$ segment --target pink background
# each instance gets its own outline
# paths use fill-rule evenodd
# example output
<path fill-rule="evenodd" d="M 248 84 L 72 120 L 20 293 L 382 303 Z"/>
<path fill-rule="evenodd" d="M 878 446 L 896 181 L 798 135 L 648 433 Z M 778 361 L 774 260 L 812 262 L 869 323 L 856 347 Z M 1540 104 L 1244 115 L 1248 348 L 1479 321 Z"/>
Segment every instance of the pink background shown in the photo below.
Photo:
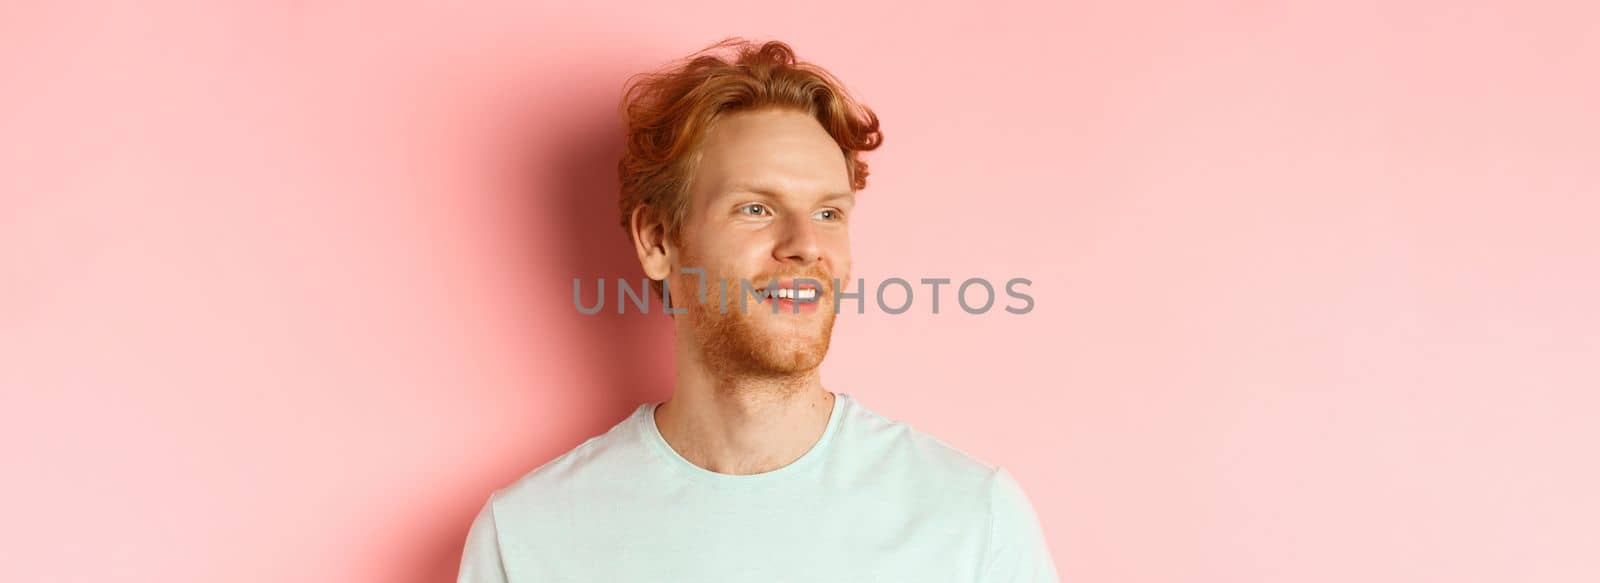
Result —
<path fill-rule="evenodd" d="M 1600 307 L 1600 11 L 1587 3 L 1503 2 L 975 3 L 967 6 L 845 3 L 317 2 L 34 2 L 0 8 L 0 456 L 5 465 L 0 578 L 9 581 L 451 581 L 468 525 L 489 492 L 616 422 L 640 401 L 665 399 L 669 334 L 661 318 L 579 316 L 571 306 L 571 278 L 639 274 L 614 221 L 615 102 L 623 79 L 730 34 L 782 39 L 837 74 L 884 118 L 886 137 L 854 224 L 855 257 L 861 277 L 1031 277 L 1037 306 L 1031 315 L 942 313 L 843 317 L 824 373 L 829 387 L 1014 472 L 1033 499 L 1066 582 L 1600 581 Z"/>

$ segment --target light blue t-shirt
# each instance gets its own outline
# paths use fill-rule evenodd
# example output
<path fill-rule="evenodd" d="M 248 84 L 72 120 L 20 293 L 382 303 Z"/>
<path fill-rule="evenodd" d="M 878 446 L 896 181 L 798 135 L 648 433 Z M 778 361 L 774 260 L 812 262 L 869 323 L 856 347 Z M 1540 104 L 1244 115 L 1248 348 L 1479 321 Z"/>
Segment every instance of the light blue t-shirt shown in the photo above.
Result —
<path fill-rule="evenodd" d="M 681 457 L 662 437 L 654 421 L 655 402 L 642 404 L 625 420 L 491 494 L 469 530 L 458 583 L 614 582 L 618 583 L 917 582 L 1043 583 L 1059 581 L 1039 523 L 1023 490 L 1004 468 L 987 465 L 909 426 L 872 412 L 846 393 L 836 393 L 832 413 L 820 439 L 799 459 L 776 470 L 750 475 L 723 474 L 704 469 Z"/>

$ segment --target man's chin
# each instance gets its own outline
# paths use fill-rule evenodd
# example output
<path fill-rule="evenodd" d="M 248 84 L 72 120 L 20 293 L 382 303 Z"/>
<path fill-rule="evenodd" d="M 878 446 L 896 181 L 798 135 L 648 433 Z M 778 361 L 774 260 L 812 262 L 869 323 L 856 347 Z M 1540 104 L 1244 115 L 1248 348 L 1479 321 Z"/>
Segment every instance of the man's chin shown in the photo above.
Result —
<path fill-rule="evenodd" d="M 713 362 L 718 362 L 725 370 L 760 376 L 782 376 L 802 374 L 813 370 L 820 365 L 829 348 L 833 319 L 830 314 L 804 314 L 800 315 L 759 313 L 721 315 L 709 312 L 698 313 L 699 340 Z"/>
<path fill-rule="evenodd" d="M 821 345 L 814 344 L 804 345 L 788 345 L 768 347 L 752 355 L 756 368 L 773 374 L 795 374 L 807 372 L 817 368 L 825 356 L 827 348 L 825 343 Z"/>
<path fill-rule="evenodd" d="M 830 329 L 826 326 L 797 326 L 787 322 L 764 322 L 756 321 L 739 331 L 743 333 L 729 339 L 742 346 L 744 355 L 758 368 L 765 368 L 788 372 L 796 372 L 813 368 L 818 365 L 828 350 Z"/>
<path fill-rule="evenodd" d="M 750 336 L 735 341 L 735 345 L 743 345 L 728 355 L 741 362 L 730 363 L 735 367 L 757 375 L 792 375 L 808 372 L 818 367 L 828 351 L 829 340 L 826 334 L 797 334 L 791 330 L 780 333 L 764 333 L 759 330 L 749 330 Z"/>

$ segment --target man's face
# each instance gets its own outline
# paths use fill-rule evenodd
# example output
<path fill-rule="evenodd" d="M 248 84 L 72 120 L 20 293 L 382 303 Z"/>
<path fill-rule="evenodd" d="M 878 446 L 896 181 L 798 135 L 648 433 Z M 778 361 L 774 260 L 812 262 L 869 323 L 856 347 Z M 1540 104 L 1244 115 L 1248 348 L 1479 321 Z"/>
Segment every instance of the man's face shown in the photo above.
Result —
<path fill-rule="evenodd" d="M 814 118 L 796 111 L 770 109 L 725 115 L 708 131 L 692 186 L 671 281 L 675 302 L 681 297 L 688 310 L 679 332 L 689 329 L 710 365 L 749 374 L 790 375 L 817 368 L 827 350 L 835 315 L 832 280 L 848 281 L 851 266 L 847 224 L 855 202 L 844 156 L 839 147 Z M 680 268 L 705 268 L 706 293 L 703 302 L 696 302 L 697 276 L 678 272 Z M 741 280 L 765 293 L 759 299 L 743 294 Z M 727 309 L 723 312 L 719 281 L 727 281 Z M 808 278 L 821 283 L 811 291 L 793 278 Z M 768 289 L 771 279 L 777 278 L 782 292 Z"/>

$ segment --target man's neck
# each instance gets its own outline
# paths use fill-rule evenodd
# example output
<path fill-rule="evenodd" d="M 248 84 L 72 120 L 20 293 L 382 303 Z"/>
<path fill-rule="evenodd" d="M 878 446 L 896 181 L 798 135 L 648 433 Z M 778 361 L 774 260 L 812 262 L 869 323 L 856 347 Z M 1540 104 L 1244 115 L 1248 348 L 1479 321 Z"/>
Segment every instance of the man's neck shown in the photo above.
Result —
<path fill-rule="evenodd" d="M 674 395 L 656 409 L 655 422 L 663 437 L 681 456 L 698 466 L 714 472 L 739 475 L 762 473 L 783 467 L 800 458 L 818 442 L 831 417 L 835 395 L 822 387 L 819 374 L 814 370 L 797 378 L 778 379 L 741 377 L 719 378 L 693 363 L 680 362 Z"/>

